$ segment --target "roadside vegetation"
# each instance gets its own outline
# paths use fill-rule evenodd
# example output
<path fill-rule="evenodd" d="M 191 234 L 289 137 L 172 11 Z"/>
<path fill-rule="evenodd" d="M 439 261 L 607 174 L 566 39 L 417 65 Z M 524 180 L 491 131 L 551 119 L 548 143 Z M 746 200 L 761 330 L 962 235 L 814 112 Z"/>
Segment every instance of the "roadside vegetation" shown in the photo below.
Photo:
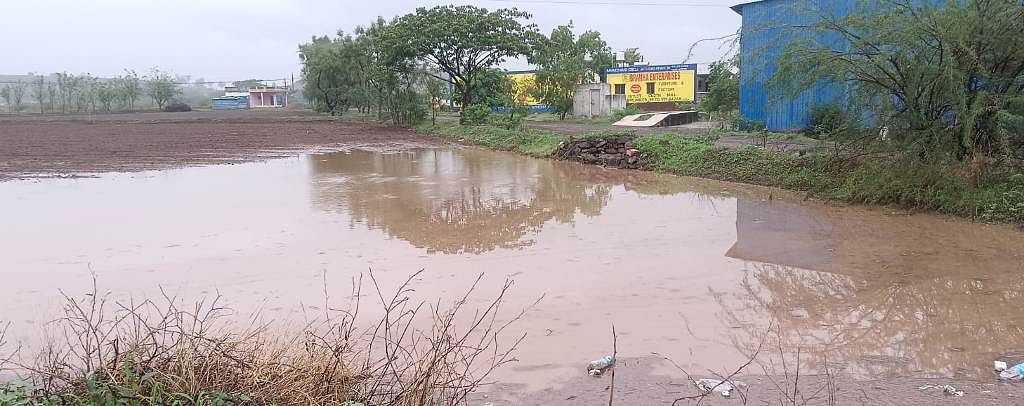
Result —
<path fill-rule="evenodd" d="M 781 94 L 796 95 L 823 81 L 849 82 L 849 95 L 843 103 L 815 105 L 807 130 L 802 133 L 773 133 L 763 123 L 742 118 L 738 113 L 740 71 L 745 68 L 737 55 L 711 64 L 707 92 L 699 104 L 683 106 L 720 125 L 712 130 L 638 137 L 637 143 L 647 168 L 666 172 L 802 190 L 817 198 L 927 210 L 992 222 L 1024 222 L 1024 38 L 1014 34 L 1024 30 L 1021 3 L 1008 0 L 976 0 L 915 8 L 899 7 L 882 0 L 866 0 L 864 10 L 843 18 L 823 17 L 820 22 L 796 29 L 845 39 L 851 46 L 838 54 L 827 45 L 800 39 L 786 46 L 769 84 Z M 383 120 L 464 142 L 541 157 L 549 156 L 567 136 L 531 128 L 531 123 L 552 122 L 606 125 L 640 111 L 631 106 L 602 119 L 572 117 L 572 87 L 599 80 L 599 71 L 612 63 L 609 48 L 597 32 L 587 31 L 577 36 L 571 24 L 557 27 L 546 37 L 529 22 L 531 15 L 512 9 L 487 10 L 470 6 L 427 7 L 389 21 L 382 20 L 334 38 L 321 37 L 301 46 L 307 94 L 317 110 L 340 116 L 351 109 Z M 524 57 L 537 67 L 537 84 L 525 90 L 496 67 L 510 57 Z M 553 107 L 549 113 L 528 114 L 522 98 L 524 93 Z M 438 119 L 438 112 L 449 108 L 448 99 L 459 105 L 458 120 Z M 751 146 L 714 142 L 718 137 L 748 135 Z M 772 141 L 798 143 L 800 148 L 772 148 Z"/>
<path fill-rule="evenodd" d="M 442 136 L 458 142 L 463 142 L 500 150 L 516 152 L 535 157 L 549 157 L 564 139 L 564 135 L 546 131 L 522 128 L 508 129 L 496 126 L 484 125 L 469 126 L 452 123 L 445 124 L 428 124 L 415 127 L 418 131 Z"/>
<path fill-rule="evenodd" d="M 479 387 L 497 367 L 514 360 L 514 350 L 526 335 L 507 331 L 525 312 L 499 311 L 512 282 L 507 280 L 495 296 L 478 308 L 468 308 L 479 282 L 450 301 L 418 302 L 410 297 L 418 271 L 391 292 L 372 279 L 365 293 L 362 278 L 353 283 L 353 303 L 331 303 L 325 288 L 324 309 L 304 326 L 279 326 L 255 316 L 249 321 L 223 306 L 218 298 L 189 304 L 173 297 L 141 302 L 116 302 L 97 289 L 82 297 L 66 297 L 63 316 L 49 324 L 54 338 L 32 354 L 22 354 L 14 343 L 4 341 L 4 330 L 0 329 L 0 373 L 6 377 L 0 385 L 0 404 L 5 405 L 258 405 L 464 405 L 470 393 Z M 373 298 L 374 314 L 384 314 L 374 321 L 361 315 L 370 303 L 359 304 L 360 293 Z"/>

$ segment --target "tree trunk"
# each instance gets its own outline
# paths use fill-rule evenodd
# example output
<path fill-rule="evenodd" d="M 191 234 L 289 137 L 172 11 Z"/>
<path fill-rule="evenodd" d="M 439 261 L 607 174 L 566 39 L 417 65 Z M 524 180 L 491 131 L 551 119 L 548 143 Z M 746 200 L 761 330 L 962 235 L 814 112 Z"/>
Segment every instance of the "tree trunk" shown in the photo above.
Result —
<path fill-rule="evenodd" d="M 470 90 L 467 82 L 462 87 L 462 107 L 460 113 L 460 124 L 466 124 L 466 119 L 465 114 L 466 110 L 472 103 L 472 98 Z"/>

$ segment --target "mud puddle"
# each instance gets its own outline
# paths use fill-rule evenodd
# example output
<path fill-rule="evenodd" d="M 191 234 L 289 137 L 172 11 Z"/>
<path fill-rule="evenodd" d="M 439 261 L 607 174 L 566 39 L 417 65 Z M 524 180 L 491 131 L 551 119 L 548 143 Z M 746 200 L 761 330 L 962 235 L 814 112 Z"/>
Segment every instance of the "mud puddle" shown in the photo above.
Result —
<path fill-rule="evenodd" d="M 528 334 L 515 363 L 501 370 L 495 378 L 528 390 L 559 388 L 582 373 L 581 365 L 610 351 L 610 325 L 616 325 L 620 355 L 625 358 L 662 354 L 691 370 L 729 370 L 745 362 L 770 324 L 777 326 L 783 354 L 800 349 L 808 363 L 827 361 L 849 375 L 878 379 L 888 376 L 990 380 L 992 359 L 1024 348 L 1024 313 L 1018 311 L 1024 289 L 1024 234 L 1008 229 L 925 215 L 901 216 L 878 210 L 834 207 L 787 198 L 760 188 L 535 159 L 476 149 L 420 149 L 387 153 L 356 150 L 234 165 L 103 175 L 97 178 L 25 180 L 0 183 L 1 272 L 4 282 L 0 319 L 11 320 L 17 338 L 31 339 L 32 326 L 52 318 L 61 303 L 58 287 L 71 295 L 87 292 L 95 274 L 102 288 L 122 297 L 152 297 L 159 287 L 186 298 L 221 294 L 228 305 L 286 321 L 324 307 L 324 290 L 337 299 L 349 293 L 352 279 L 372 268 L 383 286 L 394 286 L 422 267 L 415 293 L 425 299 L 455 298 L 483 272 L 483 287 L 472 303 L 483 304 L 506 277 L 516 280 L 506 306 L 517 310 L 546 295 L 517 325 Z M 676 373 L 666 366 L 656 373 Z"/>

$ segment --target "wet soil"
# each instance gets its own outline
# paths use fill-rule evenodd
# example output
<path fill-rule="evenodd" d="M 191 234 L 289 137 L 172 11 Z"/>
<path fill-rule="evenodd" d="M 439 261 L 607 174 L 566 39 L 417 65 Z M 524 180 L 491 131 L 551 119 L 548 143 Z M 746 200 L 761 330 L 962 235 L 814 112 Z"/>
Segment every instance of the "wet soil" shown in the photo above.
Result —
<path fill-rule="evenodd" d="M 105 114 L 86 116 L 40 116 L 0 117 L 0 181 L 28 177 L 75 177 L 102 172 L 121 172 L 243 162 L 252 160 L 294 155 L 298 152 L 314 149 L 363 148 L 378 148 L 438 145 L 438 140 L 409 131 L 368 123 L 344 122 L 306 113 L 286 111 L 223 111 L 215 112 Z"/>
<path fill-rule="evenodd" d="M 681 373 L 652 373 L 664 366 L 665 360 L 652 357 L 622 359 L 616 367 L 614 395 L 611 391 L 612 381 L 609 373 L 598 377 L 589 376 L 581 370 L 563 386 L 555 390 L 527 391 L 521 386 L 497 383 L 471 398 L 471 403 L 498 406 L 543 405 L 587 406 L 608 404 L 610 395 L 614 405 L 647 406 L 682 405 L 800 405 L 805 406 L 946 405 L 982 405 L 1003 406 L 1024 404 L 1024 384 L 988 382 L 958 382 L 940 379 L 903 378 L 854 380 L 847 376 L 803 375 L 797 377 L 793 372 L 789 375 L 739 375 L 731 379 L 745 385 L 742 390 L 732 392 L 727 399 L 717 392 L 708 394 L 699 390 Z M 945 393 L 943 387 L 951 384 L 963 394 L 959 396 Z M 722 379 L 707 372 L 693 375 L 694 379 Z M 755 365 L 753 369 L 760 373 L 760 368 Z"/>

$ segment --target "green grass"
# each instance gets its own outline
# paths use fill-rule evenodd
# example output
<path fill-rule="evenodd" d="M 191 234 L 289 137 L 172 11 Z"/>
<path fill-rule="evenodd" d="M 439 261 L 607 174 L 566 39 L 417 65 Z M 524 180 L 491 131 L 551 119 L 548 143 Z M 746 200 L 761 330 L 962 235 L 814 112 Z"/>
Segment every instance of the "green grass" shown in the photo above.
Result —
<path fill-rule="evenodd" d="M 645 165 L 651 169 L 683 175 L 771 186 L 783 187 L 799 190 L 816 190 L 831 186 L 832 172 L 828 168 L 823 157 L 815 156 L 799 156 L 792 154 L 774 152 L 751 146 L 740 148 L 728 148 L 714 145 L 713 139 L 688 137 L 676 134 L 641 136 L 637 141 L 638 148 L 646 155 Z"/>
<path fill-rule="evenodd" d="M 637 136 L 633 131 L 614 130 L 587 134 L 581 137 L 633 136 L 643 154 L 645 169 L 690 176 L 776 187 L 805 192 L 822 199 L 877 205 L 891 205 L 913 210 L 925 210 L 990 222 L 1024 223 L 1024 172 L 1009 170 L 991 171 L 973 183 L 958 174 L 964 172 L 956 166 L 876 158 L 840 163 L 832 162 L 827 156 L 816 154 L 797 154 L 767 150 L 753 146 L 730 148 L 715 145 L 715 137 L 702 138 L 677 134 L 666 134 Z M 490 148 L 517 152 L 536 157 L 548 157 L 566 137 L 559 134 L 532 129 L 510 130 L 492 126 L 463 126 L 450 123 L 418 126 L 418 131 L 439 135 Z"/>
<path fill-rule="evenodd" d="M 645 166 L 651 169 L 684 175 L 778 187 L 809 192 L 813 196 L 825 199 L 867 204 L 892 205 L 915 210 L 926 210 L 991 222 L 1024 223 L 1024 173 L 1008 170 L 992 172 L 982 177 L 976 185 L 958 175 L 958 168 L 953 165 L 928 164 L 915 161 L 900 161 L 872 159 L 850 162 L 840 165 L 831 163 L 827 157 L 815 154 L 801 155 L 769 151 L 751 146 L 735 149 L 715 146 L 712 140 L 668 134 L 641 137 L 637 139 L 638 148 L 646 154 Z"/>
<path fill-rule="evenodd" d="M 530 129 L 512 130 L 487 125 L 465 126 L 452 123 L 440 123 L 433 125 L 428 123 L 415 128 L 421 132 L 439 135 L 478 145 L 500 150 L 512 151 L 535 157 L 549 157 L 566 137 L 562 135 L 550 132 Z"/>
<path fill-rule="evenodd" d="M 565 123 L 601 125 L 610 124 L 616 121 L 611 118 L 613 117 L 599 117 L 595 118 L 581 117 L 577 117 L 570 114 L 562 121 L 557 114 L 549 113 L 532 113 L 527 115 L 524 120 L 528 122 L 548 122 Z"/>

